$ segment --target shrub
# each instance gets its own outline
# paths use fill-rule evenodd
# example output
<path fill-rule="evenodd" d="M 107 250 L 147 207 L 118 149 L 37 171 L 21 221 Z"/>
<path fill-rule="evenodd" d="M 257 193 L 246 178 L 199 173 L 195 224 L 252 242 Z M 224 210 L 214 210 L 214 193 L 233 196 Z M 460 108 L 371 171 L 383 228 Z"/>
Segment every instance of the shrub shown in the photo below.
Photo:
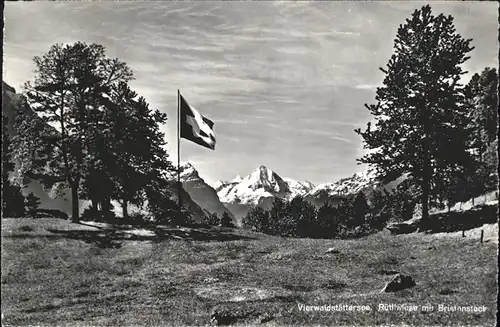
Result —
<path fill-rule="evenodd" d="M 81 220 L 86 221 L 106 222 L 109 223 L 118 223 L 117 218 L 113 210 L 101 211 L 97 210 L 92 206 L 87 208 L 83 211 L 81 216 Z"/>
<path fill-rule="evenodd" d="M 247 214 L 243 219 L 243 227 L 256 231 L 266 233 L 271 233 L 269 212 L 260 207 L 256 206 L 251 208 Z"/>
<path fill-rule="evenodd" d="M 68 214 L 60 210 L 56 209 L 38 209 L 37 212 L 37 214 L 39 217 L 50 218 L 69 219 L 69 218 Z"/>
<path fill-rule="evenodd" d="M 318 209 L 316 217 L 315 226 L 315 231 L 313 237 L 320 238 L 332 238 L 338 234 L 339 225 L 338 216 L 337 212 L 335 207 L 326 202 L 325 204 Z"/>
<path fill-rule="evenodd" d="M 40 204 L 41 204 L 40 199 L 31 192 L 26 196 L 25 200 L 26 212 L 29 217 L 35 217 Z"/>
<path fill-rule="evenodd" d="M 297 236 L 297 217 L 296 217 L 292 215 L 288 214 L 283 216 L 278 220 L 276 222 L 274 233 L 275 234 L 282 236 L 293 237 Z"/>
<path fill-rule="evenodd" d="M 25 199 L 21 191 L 21 188 L 8 180 L 9 179 L 5 178 L 2 184 L 2 217 L 23 217 L 25 214 Z"/>
<path fill-rule="evenodd" d="M 177 200 L 172 198 L 172 192 L 164 185 L 156 185 L 146 192 L 147 200 L 147 205 L 150 215 L 149 217 L 151 221 L 162 224 L 188 225 L 193 223 L 192 217 L 189 211 L 185 207 L 179 208 L 179 204 Z"/>
<path fill-rule="evenodd" d="M 234 228 L 235 226 L 232 221 L 232 219 L 227 212 L 224 212 L 220 221 L 220 225 L 223 227 L 227 227 Z"/>
<path fill-rule="evenodd" d="M 212 213 L 212 214 L 204 216 L 202 222 L 203 224 L 211 226 L 219 226 L 220 224 L 220 220 L 216 213 Z"/>
<path fill-rule="evenodd" d="M 149 218 L 146 214 L 139 212 L 131 212 L 133 213 L 129 213 L 128 219 L 124 220 L 124 224 L 125 223 L 133 225 L 146 225 L 150 223 L 151 222 Z"/>

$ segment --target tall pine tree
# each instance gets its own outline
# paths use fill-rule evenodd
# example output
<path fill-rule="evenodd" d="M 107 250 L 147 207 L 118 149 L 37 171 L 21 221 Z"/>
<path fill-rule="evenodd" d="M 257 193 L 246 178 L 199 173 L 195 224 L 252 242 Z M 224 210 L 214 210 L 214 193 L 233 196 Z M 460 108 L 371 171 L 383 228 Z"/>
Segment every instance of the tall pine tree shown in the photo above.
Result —
<path fill-rule="evenodd" d="M 488 190 L 497 188 L 497 160 L 494 153 L 496 149 L 495 141 L 497 137 L 498 111 L 498 74 L 496 69 L 487 67 L 479 74 L 474 74 L 465 89 L 466 102 L 469 107 L 469 123 L 468 127 L 470 132 L 470 150 L 475 160 L 474 164 L 468 177 L 468 184 L 471 189 L 471 196 L 476 196 Z"/>
<path fill-rule="evenodd" d="M 54 127 L 58 133 L 42 139 L 36 128 L 26 129 L 21 124 L 30 125 L 28 121 L 21 121 L 16 128 L 20 135 L 16 142 L 19 154 L 24 153 L 34 159 L 32 169 L 38 169 L 43 166 L 45 175 L 54 182 L 63 182 L 71 188 L 72 202 L 72 221 L 79 221 L 79 200 L 81 185 L 89 169 L 94 163 L 91 154 L 92 136 L 100 132 L 98 124 L 94 123 L 92 117 L 102 111 L 100 107 L 101 97 L 106 93 L 110 86 L 121 81 L 129 81 L 132 77 L 132 72 L 126 64 L 116 59 L 108 58 L 105 53 L 105 49 L 100 45 L 78 42 L 71 45 L 65 45 L 56 44 L 44 55 L 34 58 L 35 68 L 35 77 L 33 81 L 25 84 L 25 95 L 28 102 L 44 122 Z M 46 153 L 47 147 L 53 152 L 49 155 L 45 154 L 45 160 L 35 160 L 41 156 L 42 148 Z M 41 140 L 46 146 L 33 146 L 34 140 Z"/>
<path fill-rule="evenodd" d="M 103 152 L 103 157 L 108 159 L 106 164 L 113 180 L 115 181 L 115 186 L 113 196 L 121 201 L 124 219 L 128 217 L 128 203 L 142 205 L 146 199 L 146 189 L 150 189 L 154 185 L 153 181 L 160 180 L 167 180 L 174 170 L 165 147 L 166 143 L 164 134 L 160 130 L 160 124 L 166 123 L 167 118 L 166 114 L 149 108 L 149 104 L 125 83 L 120 83 L 113 88 L 106 120 L 109 128 L 109 136 L 106 140 L 106 146 L 100 148 L 99 152 Z"/>
<path fill-rule="evenodd" d="M 474 49 L 470 45 L 471 40 L 462 38 L 455 30 L 452 16 L 432 15 L 431 6 L 427 5 L 413 12 L 412 17 L 399 27 L 394 44 L 395 52 L 390 59 L 386 69 L 380 68 L 386 75 L 382 86 L 377 89 L 375 98 L 377 104 L 365 105 L 376 120 L 374 129 L 369 122 L 367 128 L 363 133 L 359 128 L 356 132 L 363 137 L 365 149 L 372 150 L 358 161 L 374 166 L 379 178 L 391 180 L 400 176 L 404 173 L 408 173 L 412 181 L 417 187 L 422 205 L 422 222 L 428 222 L 429 201 L 441 190 L 438 186 L 444 178 L 459 171 L 463 162 L 467 160 L 465 136 L 463 132 L 466 118 L 462 85 L 458 83 L 464 72 L 460 66 L 468 59 L 467 53 Z"/>

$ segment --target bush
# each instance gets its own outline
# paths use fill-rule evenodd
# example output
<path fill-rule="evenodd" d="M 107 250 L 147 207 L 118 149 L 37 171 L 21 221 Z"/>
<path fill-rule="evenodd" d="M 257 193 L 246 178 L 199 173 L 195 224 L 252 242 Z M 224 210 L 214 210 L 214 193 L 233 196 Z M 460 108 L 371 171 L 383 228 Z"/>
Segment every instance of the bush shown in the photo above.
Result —
<path fill-rule="evenodd" d="M 84 210 L 80 218 L 81 220 L 86 221 L 106 222 L 107 223 L 119 223 L 115 214 L 114 211 L 111 210 L 103 212 L 96 209 L 92 206 L 85 209 Z"/>
<path fill-rule="evenodd" d="M 273 235 L 274 234 L 289 237 L 293 237 L 297 236 L 297 217 L 294 216 L 289 214 L 287 214 L 283 216 L 278 220 L 276 222 Z"/>
<path fill-rule="evenodd" d="M 359 192 L 349 204 L 349 208 L 348 209 L 351 213 L 350 218 L 348 221 L 348 225 L 353 228 L 360 226 L 364 226 L 365 222 L 366 216 L 370 209 L 368 205 L 366 196 L 363 192 Z"/>
<path fill-rule="evenodd" d="M 46 218 L 50 218 L 69 219 L 69 218 L 68 214 L 60 210 L 56 209 L 38 209 L 37 212 L 38 217 Z"/>
<path fill-rule="evenodd" d="M 317 213 L 315 207 L 311 204 L 303 199 L 303 197 L 299 196 L 292 199 L 286 207 L 288 208 L 287 212 L 294 221 L 295 228 L 294 235 L 301 237 L 313 237 L 317 230 L 316 225 L 316 219 Z"/>
<path fill-rule="evenodd" d="M 271 231 L 269 219 L 269 212 L 260 207 L 256 206 L 251 208 L 247 214 L 243 219 L 243 227 L 256 231 L 271 234 Z"/>
<path fill-rule="evenodd" d="M 337 234 L 338 238 L 344 239 L 348 239 L 357 238 L 365 236 L 369 234 L 369 230 L 367 230 L 365 226 L 362 226 L 348 227 L 344 225 L 339 229 L 339 233 Z"/>
<path fill-rule="evenodd" d="M 161 224 L 169 225 L 170 224 L 180 226 L 186 226 L 190 225 L 194 223 L 194 221 L 190 212 L 183 206 L 179 211 L 179 205 L 174 206 L 161 209 L 161 216 L 157 213 L 151 217 L 154 222 Z"/>
<path fill-rule="evenodd" d="M 11 182 L 6 178 L 5 178 L 2 184 L 2 217 L 23 217 L 25 214 L 25 199 L 21 191 L 21 188 Z"/>
<path fill-rule="evenodd" d="M 36 217 L 39 206 L 41 204 L 40 199 L 31 192 L 26 196 L 25 200 L 26 212 L 29 217 Z"/>
<path fill-rule="evenodd" d="M 289 201 L 276 198 L 270 210 L 265 210 L 259 207 L 252 207 L 243 221 L 243 227 L 268 234 L 292 237 L 327 238 L 350 238 L 359 237 L 383 229 L 390 219 L 406 220 L 412 217 L 416 201 L 411 191 L 404 183 L 397 191 L 390 193 L 376 190 L 369 202 L 365 194 L 361 192 L 349 198 L 345 198 L 336 206 L 326 203 L 316 211 L 315 207 L 301 197 L 297 197 Z"/>
<path fill-rule="evenodd" d="M 325 204 L 318 209 L 316 217 L 315 226 L 316 228 L 313 237 L 320 238 L 332 238 L 338 234 L 339 225 L 338 214 L 335 207 L 326 202 Z"/>
<path fill-rule="evenodd" d="M 232 219 L 227 212 L 224 212 L 220 221 L 220 225 L 223 227 L 234 228 L 235 226 L 232 221 Z"/>
<path fill-rule="evenodd" d="M 213 213 L 209 215 L 206 215 L 203 217 L 202 224 L 212 226 L 219 226 L 220 224 L 220 220 L 217 215 L 216 213 Z"/>
<path fill-rule="evenodd" d="M 89 208 L 84 209 L 83 213 L 81 214 L 80 219 L 83 221 L 101 221 L 100 214 L 98 210 L 93 209 L 93 207 L 89 207 Z"/>
<path fill-rule="evenodd" d="M 179 204 L 176 200 L 172 199 L 172 194 L 166 187 L 160 188 L 159 187 L 148 190 L 147 195 L 147 200 L 148 210 L 150 213 L 150 220 L 160 224 L 167 224 L 184 225 L 191 224 L 193 220 L 190 213 L 185 207 L 179 208 Z"/>
<path fill-rule="evenodd" d="M 118 221 L 123 221 L 123 224 L 127 224 L 139 226 L 150 225 L 151 221 L 149 216 L 143 213 L 139 212 L 131 212 L 133 213 L 129 213 L 128 218 L 117 218 Z"/>

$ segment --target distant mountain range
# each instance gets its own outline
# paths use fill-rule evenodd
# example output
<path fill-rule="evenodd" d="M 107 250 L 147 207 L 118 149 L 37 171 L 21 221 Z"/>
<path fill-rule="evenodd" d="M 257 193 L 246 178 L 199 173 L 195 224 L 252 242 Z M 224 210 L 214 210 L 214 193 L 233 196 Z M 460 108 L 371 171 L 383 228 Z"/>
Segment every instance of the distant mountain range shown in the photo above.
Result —
<path fill-rule="evenodd" d="M 296 196 L 302 196 L 308 201 L 318 207 L 327 202 L 334 204 L 339 200 L 362 191 L 366 191 L 378 187 L 378 184 L 373 180 L 373 176 L 366 172 L 358 173 L 333 183 L 327 183 L 316 186 L 310 182 L 306 181 L 298 181 L 288 178 L 283 178 L 266 166 L 262 165 L 245 177 L 238 176 L 230 181 L 217 181 L 214 185 L 220 200 L 235 216 L 237 222 L 241 224 L 241 219 L 246 215 L 251 207 L 256 205 L 266 209 L 270 208 L 275 198 L 279 198 L 289 200 Z"/>
<path fill-rule="evenodd" d="M 318 207 L 322 206 L 324 203 L 328 202 L 332 204 L 337 204 L 342 199 L 356 194 L 359 192 L 372 193 L 370 192 L 379 187 L 379 184 L 374 179 L 374 175 L 367 171 L 356 173 L 349 177 L 343 178 L 335 182 L 320 184 L 303 196 L 306 200 Z"/>
<path fill-rule="evenodd" d="M 284 179 L 266 166 L 261 165 L 249 175 L 243 178 L 240 175 L 231 181 L 222 181 L 216 182 L 216 188 L 217 194 L 221 202 L 234 214 L 237 224 L 241 224 L 241 221 L 251 207 L 257 205 L 267 209 L 271 206 L 275 198 L 290 199 L 297 195 L 302 195 L 306 193 L 315 186 L 309 182 L 299 182 L 289 179 Z"/>

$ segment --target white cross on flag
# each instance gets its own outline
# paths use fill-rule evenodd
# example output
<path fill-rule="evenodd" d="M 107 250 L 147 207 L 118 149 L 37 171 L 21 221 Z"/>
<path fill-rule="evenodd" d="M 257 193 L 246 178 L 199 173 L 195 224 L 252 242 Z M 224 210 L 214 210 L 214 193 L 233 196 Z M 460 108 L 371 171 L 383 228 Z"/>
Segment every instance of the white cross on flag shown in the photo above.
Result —
<path fill-rule="evenodd" d="M 180 101 L 180 137 L 187 139 L 200 145 L 214 150 L 216 142 L 215 138 L 215 134 L 213 130 L 214 123 L 207 118 L 201 115 L 198 111 L 188 104 L 186 100 L 179 93 Z"/>

